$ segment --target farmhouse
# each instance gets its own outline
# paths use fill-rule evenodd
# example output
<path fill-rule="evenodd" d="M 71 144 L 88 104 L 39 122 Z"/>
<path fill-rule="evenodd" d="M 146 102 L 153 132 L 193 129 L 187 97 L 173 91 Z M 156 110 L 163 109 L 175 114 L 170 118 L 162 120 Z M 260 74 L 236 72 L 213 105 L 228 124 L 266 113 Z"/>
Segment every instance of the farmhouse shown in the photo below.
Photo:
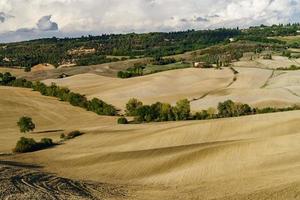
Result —
<path fill-rule="evenodd" d="M 59 75 L 58 78 L 60 78 L 60 79 L 69 77 L 70 75 L 63 73 Z"/>
<path fill-rule="evenodd" d="M 6 57 L 2 59 L 4 60 L 2 61 L 6 62 L 10 62 L 10 59 Z"/>
<path fill-rule="evenodd" d="M 205 64 L 205 62 L 193 62 L 193 67 L 196 68 L 204 68 Z"/>

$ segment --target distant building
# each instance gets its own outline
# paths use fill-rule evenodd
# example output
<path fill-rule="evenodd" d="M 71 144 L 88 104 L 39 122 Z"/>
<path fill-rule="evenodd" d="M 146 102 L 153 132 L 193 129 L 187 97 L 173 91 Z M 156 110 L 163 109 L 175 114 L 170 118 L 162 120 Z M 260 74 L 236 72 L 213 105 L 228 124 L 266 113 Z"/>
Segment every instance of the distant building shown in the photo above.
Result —
<path fill-rule="evenodd" d="M 204 68 L 205 64 L 205 62 L 193 62 L 193 67 L 196 68 Z"/>
<path fill-rule="evenodd" d="M 58 78 L 60 78 L 60 79 L 69 77 L 70 75 L 63 73 L 59 75 Z"/>
<path fill-rule="evenodd" d="M 6 62 L 10 62 L 10 59 L 6 57 L 2 59 L 4 60 L 2 61 Z"/>
<path fill-rule="evenodd" d="M 234 38 L 230 38 L 229 41 L 231 42 L 235 42 L 235 39 Z"/>
<path fill-rule="evenodd" d="M 295 31 L 298 33 L 296 34 L 300 34 L 300 30 Z"/>

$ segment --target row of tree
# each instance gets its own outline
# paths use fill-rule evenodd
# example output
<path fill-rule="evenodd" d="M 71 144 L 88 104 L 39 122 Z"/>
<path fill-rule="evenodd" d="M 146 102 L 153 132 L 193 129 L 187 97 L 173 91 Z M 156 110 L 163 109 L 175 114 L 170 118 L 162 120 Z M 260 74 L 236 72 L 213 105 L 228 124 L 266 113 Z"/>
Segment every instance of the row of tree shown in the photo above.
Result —
<path fill-rule="evenodd" d="M 165 65 L 172 64 L 177 62 L 175 58 L 169 57 L 171 58 L 165 58 L 158 56 L 159 57 L 155 57 L 152 61 L 151 64 L 156 65 Z"/>
<path fill-rule="evenodd" d="M 68 102 L 72 105 L 84 108 L 89 111 L 95 112 L 99 115 L 107 115 L 112 116 L 117 115 L 117 111 L 115 107 L 99 99 L 95 98 L 91 100 L 87 100 L 85 96 L 77 93 L 71 92 L 68 88 L 60 87 L 52 83 L 50 87 L 38 81 L 33 83 L 24 79 L 17 79 L 9 73 L 3 73 L 5 74 L 0 73 L 0 85 L 9 86 L 19 87 L 30 88 L 41 93 L 42 95 L 55 97 L 62 101 Z"/>
<path fill-rule="evenodd" d="M 220 102 L 218 105 L 217 111 L 212 109 L 205 110 L 192 114 L 190 108 L 190 102 L 186 99 L 178 101 L 175 106 L 171 106 L 170 104 L 157 102 L 151 105 L 145 105 L 140 101 L 136 99 L 130 99 L 126 106 L 126 116 L 134 116 L 134 123 L 151 122 L 173 121 L 190 120 L 202 120 L 224 118 L 236 117 L 248 115 L 261 114 L 268 113 L 289 111 L 294 110 L 300 110 L 300 106 L 295 106 L 284 108 L 273 108 L 269 107 L 260 109 L 258 108 L 252 108 L 247 104 L 238 103 L 228 100 L 224 102 Z M 121 124 L 126 124 L 128 123 L 127 119 L 122 117 L 117 122 Z"/>
<path fill-rule="evenodd" d="M 148 56 L 152 57 L 172 55 L 181 53 L 192 50 L 203 48 L 223 42 L 242 33 L 235 29 L 218 29 L 216 30 L 203 30 L 197 31 L 191 30 L 187 31 L 164 33 L 153 33 L 137 34 L 133 33 L 127 34 L 116 34 L 97 36 L 92 36 L 77 38 L 66 38 L 62 39 L 54 38 L 44 39 L 7 44 L 0 44 L 0 66 L 21 66 L 25 68 L 30 68 L 35 65 L 41 63 L 48 63 L 57 66 L 64 63 L 75 63 L 78 65 L 88 65 L 116 61 L 118 58 L 109 58 L 105 56 L 127 56 L 131 57 L 140 56 Z M 69 53 L 77 49 L 94 49 L 94 52 L 92 52 L 81 54 L 71 54 Z"/>
<path fill-rule="evenodd" d="M 118 77 L 121 78 L 125 79 L 126 78 L 130 78 L 139 76 L 143 76 L 143 72 L 146 66 L 146 64 L 140 63 L 135 63 L 133 67 L 130 67 L 128 68 L 124 71 L 119 71 L 117 74 Z"/>

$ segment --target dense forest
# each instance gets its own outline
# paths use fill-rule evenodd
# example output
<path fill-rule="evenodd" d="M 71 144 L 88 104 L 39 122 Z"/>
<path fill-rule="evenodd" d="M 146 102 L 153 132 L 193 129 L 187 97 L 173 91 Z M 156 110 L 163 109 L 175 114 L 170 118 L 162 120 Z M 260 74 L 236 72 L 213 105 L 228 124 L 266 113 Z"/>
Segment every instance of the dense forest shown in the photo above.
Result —
<path fill-rule="evenodd" d="M 33 66 L 40 63 L 48 63 L 57 66 L 65 64 L 87 65 L 98 64 L 116 61 L 121 59 L 125 59 L 139 57 L 158 57 L 178 54 L 194 50 L 201 49 L 218 44 L 225 43 L 229 43 L 229 38 L 234 38 L 237 40 L 246 40 L 267 43 L 283 44 L 286 43 L 269 37 L 295 35 L 300 28 L 300 24 L 289 24 L 287 25 L 280 25 L 251 27 L 248 29 L 240 30 L 239 28 L 233 29 L 199 30 L 200 31 L 191 30 L 178 32 L 162 33 L 153 33 L 137 34 L 133 33 L 127 34 L 115 34 L 96 36 L 89 36 L 78 38 L 55 38 L 41 39 L 23 42 L 4 44 L 0 44 L 0 66 L 20 66 L 29 70 Z M 117 56 L 127 56 L 121 58 Z"/>

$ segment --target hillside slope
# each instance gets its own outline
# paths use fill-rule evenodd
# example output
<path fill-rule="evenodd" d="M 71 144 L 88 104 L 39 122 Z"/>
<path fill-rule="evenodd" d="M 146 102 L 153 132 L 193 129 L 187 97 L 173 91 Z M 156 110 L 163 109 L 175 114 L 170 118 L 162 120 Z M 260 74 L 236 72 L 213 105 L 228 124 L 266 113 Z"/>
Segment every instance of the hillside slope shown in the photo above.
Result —
<path fill-rule="evenodd" d="M 254 107 L 284 107 L 299 104 L 300 97 L 299 88 L 299 76 L 297 71 L 284 72 L 267 69 L 237 67 L 235 68 L 239 73 L 235 75 L 228 67 L 221 70 L 209 69 L 198 69 L 194 68 L 175 70 L 139 77 L 127 79 L 120 79 L 101 76 L 93 74 L 81 74 L 63 79 L 50 79 L 43 81 L 47 84 L 55 83 L 61 86 L 65 86 L 74 91 L 84 94 L 89 98 L 97 97 L 116 106 L 121 109 L 124 109 L 126 104 L 130 98 L 137 98 L 146 104 L 153 103 L 160 101 L 175 104 L 175 102 L 181 99 L 188 98 L 191 102 L 191 107 L 193 111 L 198 111 L 212 107 L 216 108 L 218 103 L 230 99 L 238 102 L 247 103 Z"/>
<path fill-rule="evenodd" d="M 1 147 L 1 152 L 12 148 L 16 138 L 21 135 L 17 133 L 15 122 L 21 114 L 20 110 L 24 110 L 36 120 L 40 131 L 59 129 L 78 129 L 86 131 L 85 135 L 54 148 L 29 154 L 6 156 L 0 158 L 40 165 L 47 171 L 56 173 L 61 176 L 72 178 L 130 185 L 137 185 L 133 191 L 136 199 L 155 199 L 159 198 L 168 199 L 228 199 L 299 199 L 300 183 L 300 148 L 299 144 L 300 134 L 299 128 L 300 112 L 298 111 L 217 120 L 161 123 L 133 125 L 116 125 L 113 118 L 99 117 L 50 98 L 41 96 L 28 90 L 2 87 L 0 93 L 6 99 L 0 101 L 1 115 L 1 125 L 0 136 L 5 145 Z M 56 137 L 58 133 L 46 133 L 48 137 Z M 40 137 L 40 133 L 29 136 Z M 63 118 L 58 118 L 61 114 Z"/>
<path fill-rule="evenodd" d="M 230 69 L 218 70 L 212 69 L 204 70 L 192 68 L 184 69 L 168 71 L 150 75 L 127 79 L 110 78 L 93 74 L 82 74 L 63 79 L 50 79 L 43 82 L 50 84 L 53 82 L 61 86 L 66 86 L 72 90 L 86 95 L 90 98 L 97 97 L 118 107 L 123 109 L 130 98 L 137 98 L 146 103 L 154 103 L 158 101 L 170 103 L 174 103 L 179 100 L 186 98 L 191 99 L 196 98 L 214 90 L 228 86 L 233 80 L 234 76 Z"/>

